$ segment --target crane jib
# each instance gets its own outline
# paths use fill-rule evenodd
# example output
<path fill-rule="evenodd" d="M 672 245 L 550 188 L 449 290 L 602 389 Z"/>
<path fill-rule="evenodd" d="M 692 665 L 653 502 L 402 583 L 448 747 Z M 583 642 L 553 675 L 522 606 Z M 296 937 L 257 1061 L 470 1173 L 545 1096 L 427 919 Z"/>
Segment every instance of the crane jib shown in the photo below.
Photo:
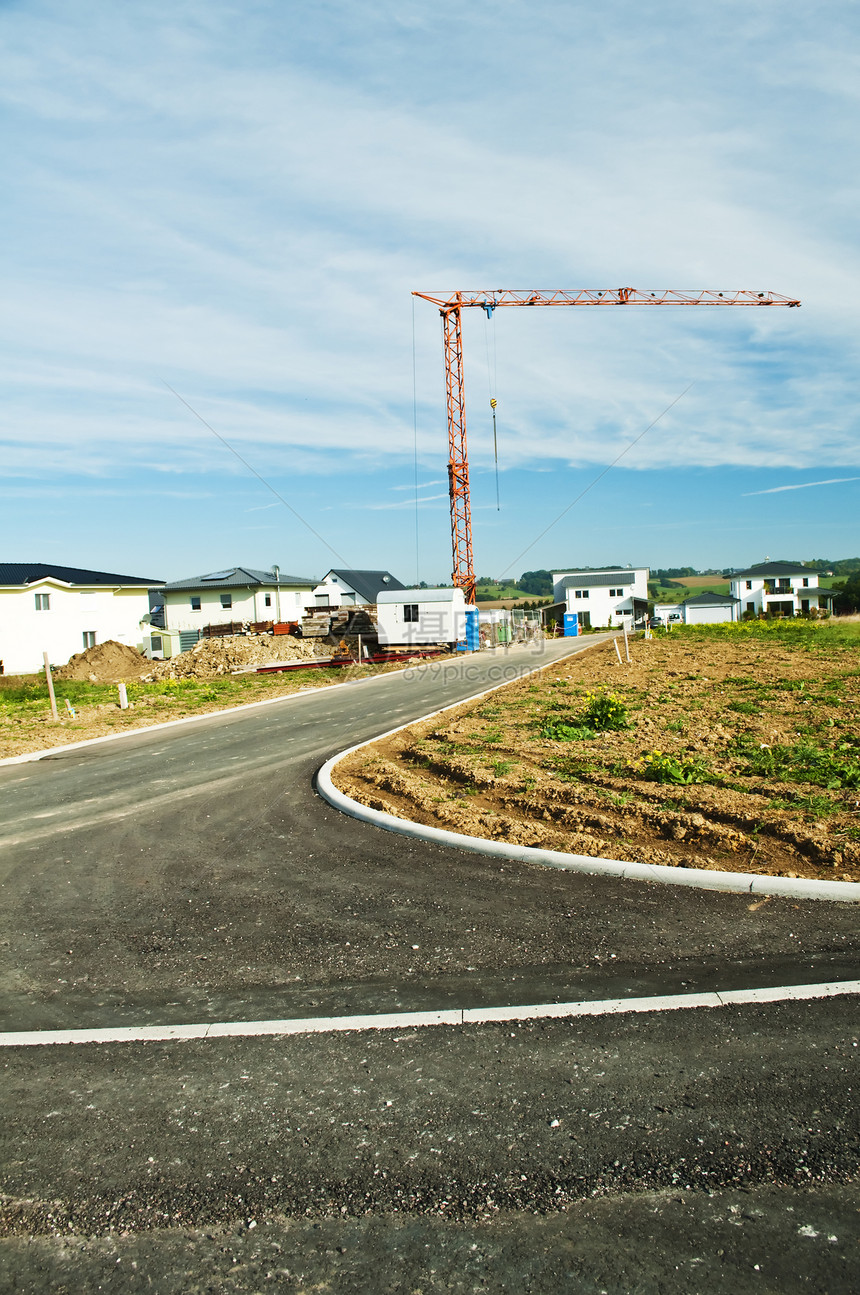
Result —
<path fill-rule="evenodd" d="M 793 308 L 801 306 L 800 300 L 769 291 L 743 290 L 720 291 L 712 290 L 687 291 L 677 290 L 643 291 L 627 287 L 607 290 L 585 289 L 575 291 L 499 290 L 460 291 L 443 295 L 417 291 L 412 294 L 439 307 L 443 322 L 449 449 L 449 482 L 453 559 L 453 584 L 463 589 L 468 603 L 474 601 L 475 590 L 463 376 L 462 309 L 475 307 L 485 310 L 488 320 L 497 308 L 528 306 L 550 307 L 627 305 L 638 306 L 680 306 L 693 305 L 760 307 L 779 306 Z"/>

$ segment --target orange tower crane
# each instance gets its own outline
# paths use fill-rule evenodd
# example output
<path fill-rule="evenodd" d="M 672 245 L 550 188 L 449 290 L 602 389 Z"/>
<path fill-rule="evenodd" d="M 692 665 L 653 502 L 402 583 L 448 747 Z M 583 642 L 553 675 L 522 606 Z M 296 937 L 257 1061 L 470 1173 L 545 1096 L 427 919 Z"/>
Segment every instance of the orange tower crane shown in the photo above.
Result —
<path fill-rule="evenodd" d="M 629 287 L 610 290 L 552 291 L 532 291 L 498 290 L 470 292 L 462 291 L 443 296 L 417 291 L 412 294 L 438 306 L 443 324 L 449 451 L 448 467 L 453 556 L 453 583 L 464 590 L 467 602 L 474 602 L 475 584 L 472 545 L 471 511 L 466 432 L 462 327 L 462 310 L 471 307 L 484 309 L 489 319 L 496 308 L 519 306 L 721 306 L 776 306 L 799 307 L 801 301 L 773 293 L 742 290 L 722 292 L 707 290 L 692 292 L 675 291 L 641 292 Z"/>

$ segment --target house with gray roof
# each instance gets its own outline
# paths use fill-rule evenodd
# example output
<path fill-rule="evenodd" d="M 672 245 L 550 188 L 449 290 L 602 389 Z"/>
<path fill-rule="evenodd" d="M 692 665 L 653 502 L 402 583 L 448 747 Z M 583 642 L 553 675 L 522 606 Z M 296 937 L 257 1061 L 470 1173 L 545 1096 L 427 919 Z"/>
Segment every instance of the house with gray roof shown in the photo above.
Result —
<path fill-rule="evenodd" d="M 768 560 L 743 571 L 734 572 L 731 578 L 731 592 L 739 601 L 742 612 L 788 617 L 831 610 L 834 595 L 831 590 L 820 587 L 818 573 L 804 567 L 803 563 L 783 560 L 773 561 Z"/>
<path fill-rule="evenodd" d="M 704 591 L 675 605 L 673 609 L 680 611 L 685 624 L 709 624 L 730 622 L 740 618 L 740 600 L 733 596 L 708 591 Z"/>
<path fill-rule="evenodd" d="M 563 604 L 567 613 L 577 613 L 579 628 L 645 625 L 648 612 L 648 568 L 615 567 L 594 569 L 573 569 L 553 571 L 553 595 L 555 604 Z"/>
<path fill-rule="evenodd" d="M 320 606 L 340 607 L 345 606 L 364 606 L 376 604 L 381 591 L 401 591 L 406 587 L 387 570 L 339 569 L 330 569 L 313 591 L 315 605 Z"/>
<path fill-rule="evenodd" d="M 232 622 L 295 621 L 303 615 L 305 606 L 313 601 L 312 592 L 316 583 L 314 578 L 291 575 L 283 572 L 276 566 L 267 571 L 244 567 L 226 568 L 162 585 L 158 591 L 162 602 L 164 628 L 188 635 L 207 626 Z"/>
<path fill-rule="evenodd" d="M 161 583 L 158 578 L 131 576 L 44 562 L 0 562 L 0 661 L 5 674 L 32 673 L 43 667 L 43 655 L 46 651 L 51 665 L 64 665 L 72 655 L 110 639 L 140 649 L 143 641 L 141 622 L 149 613 L 151 587 Z"/>

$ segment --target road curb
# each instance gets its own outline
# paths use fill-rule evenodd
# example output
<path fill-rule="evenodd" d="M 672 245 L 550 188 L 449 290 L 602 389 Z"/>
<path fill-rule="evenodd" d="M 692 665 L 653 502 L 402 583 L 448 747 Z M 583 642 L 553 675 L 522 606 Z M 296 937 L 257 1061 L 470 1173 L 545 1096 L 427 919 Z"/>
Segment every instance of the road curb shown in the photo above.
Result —
<path fill-rule="evenodd" d="M 719 891 L 854 903 L 860 903 L 860 883 L 822 881 L 683 868 L 599 858 L 500 842 L 424 825 L 370 808 L 341 792 L 333 783 L 331 773 L 338 763 L 353 753 L 415 725 L 486 696 L 511 682 L 506 681 L 472 697 L 430 713 L 342 751 L 325 762 L 316 775 L 316 789 L 332 807 L 351 817 L 390 832 L 483 855 L 535 865 L 590 874 Z M 534 669 L 529 674 L 548 668 L 554 662 Z"/>

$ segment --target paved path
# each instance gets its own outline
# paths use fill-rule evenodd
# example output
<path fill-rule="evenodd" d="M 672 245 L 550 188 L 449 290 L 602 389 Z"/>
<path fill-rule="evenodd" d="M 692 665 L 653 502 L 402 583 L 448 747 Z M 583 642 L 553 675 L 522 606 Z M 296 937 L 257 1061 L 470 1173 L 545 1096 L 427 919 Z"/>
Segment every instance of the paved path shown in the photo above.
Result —
<path fill-rule="evenodd" d="M 740 1225 L 785 1279 L 762 1289 L 849 1290 L 858 1277 L 848 1180 L 857 1174 L 856 999 L 838 999 L 625 1018 L 464 1027 L 383 1035 L 10 1049 L 2 1057 L 8 1117 L 0 1189 L 7 1194 L 9 1227 L 23 1236 L 56 1229 L 78 1238 L 73 1247 L 9 1241 L 3 1253 L 22 1290 L 85 1289 L 107 1263 L 117 1290 L 168 1288 L 169 1255 L 210 1276 L 214 1289 L 257 1290 L 268 1281 L 296 1291 L 327 1274 L 336 1290 L 424 1289 L 629 1290 L 634 1257 L 657 1289 L 744 1290 L 760 1276 L 734 1243 Z M 669 889 L 507 864 L 400 838 L 341 818 L 312 792 L 313 771 L 334 751 L 499 681 L 491 672 L 529 668 L 540 660 L 515 649 L 503 658 L 470 657 L 443 674 L 431 667 L 0 770 L 0 1029 L 22 1030 L 312 1016 L 667 993 L 858 978 L 856 914 L 851 906 Z M 677 1272 L 646 1239 L 662 1232 L 687 1186 L 693 1190 Z M 328 1217 L 322 1251 L 310 1223 L 284 1224 L 307 1213 Z M 534 1257 L 543 1236 L 566 1257 L 567 1268 Z M 605 1240 L 623 1216 L 632 1232 L 611 1256 Z M 483 1269 L 454 1260 L 477 1234 Z M 731 1213 L 741 1184 L 754 1214 L 746 1224 Z M 576 1225 L 576 1201 L 592 1201 L 588 1237 Z M 574 1212 L 541 1222 L 532 1214 L 556 1203 Z M 145 1235 L 88 1242 L 84 1238 L 143 1227 Z M 723 1193 L 709 1214 L 694 1189 Z M 387 1261 L 399 1281 L 381 1285 L 379 1265 Z M 847 1222 L 825 1234 L 822 1211 Z M 707 1263 L 708 1280 L 694 1281 L 698 1259 Z"/>

